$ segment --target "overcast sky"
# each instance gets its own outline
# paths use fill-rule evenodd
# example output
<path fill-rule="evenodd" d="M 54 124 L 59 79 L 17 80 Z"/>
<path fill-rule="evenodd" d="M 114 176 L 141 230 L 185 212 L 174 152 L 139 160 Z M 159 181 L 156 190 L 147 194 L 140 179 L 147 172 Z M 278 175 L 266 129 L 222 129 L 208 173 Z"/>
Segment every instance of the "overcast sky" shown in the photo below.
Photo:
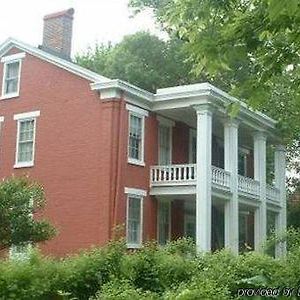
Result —
<path fill-rule="evenodd" d="M 42 38 L 43 17 L 44 15 L 73 7 L 75 9 L 73 33 L 73 55 L 78 52 L 82 51 L 90 45 L 93 46 L 96 41 L 101 42 L 111 41 L 115 43 L 121 40 L 124 35 L 133 33 L 140 30 L 149 30 L 153 33 L 159 33 L 159 30 L 155 27 L 153 18 L 151 16 L 150 12 L 144 13 L 134 18 L 130 18 L 131 13 L 127 6 L 129 0 L 25 0 L 9 0 L 1 2 L 0 19 L 0 44 L 9 37 L 13 37 L 36 46 L 41 44 Z"/>

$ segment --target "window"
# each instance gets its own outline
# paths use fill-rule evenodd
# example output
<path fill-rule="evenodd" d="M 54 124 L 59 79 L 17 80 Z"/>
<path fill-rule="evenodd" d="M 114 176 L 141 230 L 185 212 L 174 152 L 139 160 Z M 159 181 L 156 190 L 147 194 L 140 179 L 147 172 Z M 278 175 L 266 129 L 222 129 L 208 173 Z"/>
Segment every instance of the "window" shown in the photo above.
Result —
<path fill-rule="evenodd" d="M 35 141 L 36 118 L 41 112 L 37 111 L 35 112 L 27 113 L 16 115 L 15 114 L 14 119 L 18 121 L 17 128 L 16 156 L 16 160 L 15 167 L 28 167 L 33 166 L 34 162 Z"/>
<path fill-rule="evenodd" d="M 196 202 L 194 201 L 185 201 L 184 206 L 184 233 L 185 237 L 193 239 L 195 242 L 196 238 Z"/>
<path fill-rule="evenodd" d="M 192 129 L 190 129 L 189 136 L 189 162 L 192 163 L 196 163 L 197 149 L 197 134 L 196 130 Z"/>
<path fill-rule="evenodd" d="M 246 149 L 239 149 L 238 158 L 238 174 L 243 176 L 247 176 L 247 156 L 249 153 L 250 152 Z"/>
<path fill-rule="evenodd" d="M 25 57 L 25 53 L 20 53 L 12 55 L 3 57 L 0 62 L 4 62 L 3 74 L 2 91 L 2 99 L 4 99 L 18 96 L 19 94 L 20 83 L 21 65 L 21 58 Z"/>
<path fill-rule="evenodd" d="M 130 163 L 144 166 L 144 128 L 145 118 L 148 114 L 147 112 L 139 108 L 135 107 L 131 105 L 126 106 L 129 111 L 129 126 L 128 149 L 128 162 Z"/>
<path fill-rule="evenodd" d="M 127 246 L 130 248 L 137 248 L 141 247 L 142 243 L 143 227 L 143 199 L 146 195 L 146 191 L 137 189 L 125 188 L 125 193 L 128 194 L 127 199 L 127 211 L 126 230 L 126 234 Z"/>
<path fill-rule="evenodd" d="M 141 232 L 142 234 L 141 214 L 142 216 L 141 209 L 141 205 L 142 201 L 141 197 L 133 196 L 128 196 L 128 209 L 127 230 L 127 245 L 130 247 L 138 247 L 141 245 L 142 239 Z"/>
<path fill-rule="evenodd" d="M 162 165 L 167 165 L 171 164 L 171 127 L 160 125 L 159 128 L 159 164 Z"/>
<path fill-rule="evenodd" d="M 170 206 L 170 202 L 166 201 L 159 201 L 158 214 L 158 241 L 160 245 L 165 245 L 170 239 L 170 212 L 171 214 Z"/>
<path fill-rule="evenodd" d="M 140 161 L 141 161 L 142 147 L 142 133 L 143 135 L 142 128 L 142 118 L 132 114 L 130 114 L 130 121 L 129 142 L 129 157 L 135 160 Z"/>

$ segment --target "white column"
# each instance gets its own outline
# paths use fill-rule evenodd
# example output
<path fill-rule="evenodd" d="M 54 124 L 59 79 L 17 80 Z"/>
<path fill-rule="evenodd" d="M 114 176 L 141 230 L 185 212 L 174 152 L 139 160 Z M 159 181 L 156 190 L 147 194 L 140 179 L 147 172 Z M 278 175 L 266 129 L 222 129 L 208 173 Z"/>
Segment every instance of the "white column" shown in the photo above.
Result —
<path fill-rule="evenodd" d="M 238 122 L 234 120 L 228 120 L 224 125 L 224 150 L 225 170 L 231 172 L 231 188 L 232 196 L 230 200 L 225 205 L 225 247 L 231 249 L 233 253 L 238 254 L 239 238 L 239 220 L 238 191 Z"/>
<path fill-rule="evenodd" d="M 276 232 L 279 236 L 285 233 L 287 224 L 286 215 L 286 187 L 285 183 L 286 173 L 286 151 L 284 146 L 278 145 L 275 150 L 275 187 L 279 189 L 280 193 L 280 198 L 281 208 L 279 213 L 276 217 Z M 286 254 L 286 242 L 282 242 L 276 246 L 275 253 L 276 257 L 285 256 Z"/>
<path fill-rule="evenodd" d="M 256 210 L 255 213 L 254 236 L 255 250 L 261 251 L 261 245 L 265 242 L 266 238 L 267 218 L 266 195 L 266 137 L 265 133 L 261 132 L 254 133 L 254 179 L 260 182 L 260 202 L 259 206 Z"/>
<path fill-rule="evenodd" d="M 195 107 L 197 114 L 197 157 L 196 170 L 197 174 L 196 187 L 196 245 L 199 252 L 203 251 L 206 252 L 211 250 L 211 212 L 212 208 L 211 181 L 211 162 L 212 140 L 212 112 L 209 106 L 205 105 Z"/>

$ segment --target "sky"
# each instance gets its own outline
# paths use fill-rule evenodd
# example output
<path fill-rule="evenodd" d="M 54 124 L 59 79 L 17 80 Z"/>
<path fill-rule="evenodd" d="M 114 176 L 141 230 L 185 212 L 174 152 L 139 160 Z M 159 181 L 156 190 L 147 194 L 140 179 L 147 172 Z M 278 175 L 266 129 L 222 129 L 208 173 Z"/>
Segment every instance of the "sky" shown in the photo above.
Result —
<path fill-rule="evenodd" d="M 148 30 L 153 33 L 160 35 L 158 27 L 155 24 L 150 11 L 145 12 L 131 19 L 132 12 L 128 8 L 128 0 L 25 0 L 10 0 L 1 2 L 0 19 L 0 43 L 4 42 L 8 37 L 13 37 L 37 47 L 42 42 L 43 16 L 47 14 L 67 9 L 72 7 L 75 9 L 73 29 L 73 43 L 72 54 L 80 53 L 97 42 L 101 43 L 110 41 L 114 43 L 119 42 L 124 35 L 131 34 L 141 30 Z"/>

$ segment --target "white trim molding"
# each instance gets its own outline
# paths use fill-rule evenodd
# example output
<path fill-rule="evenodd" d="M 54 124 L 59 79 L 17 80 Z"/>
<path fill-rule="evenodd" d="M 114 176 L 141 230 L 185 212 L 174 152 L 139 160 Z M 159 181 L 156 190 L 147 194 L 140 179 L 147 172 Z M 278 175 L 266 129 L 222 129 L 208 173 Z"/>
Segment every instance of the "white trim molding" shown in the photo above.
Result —
<path fill-rule="evenodd" d="M 2 116 L 0 116 L 0 123 L 4 122 L 4 117 Z"/>
<path fill-rule="evenodd" d="M 31 118 L 35 118 L 39 116 L 40 116 L 40 111 L 31 111 L 33 112 L 28 112 L 16 114 L 14 116 L 14 120 L 27 119 Z"/>
<path fill-rule="evenodd" d="M 143 197 L 147 196 L 147 191 L 142 189 L 135 188 L 131 188 L 125 187 L 124 189 L 124 193 L 127 194 L 138 196 L 142 196 Z"/>
<path fill-rule="evenodd" d="M 94 82 L 98 82 L 109 81 L 110 79 L 106 77 L 100 75 L 76 64 L 60 58 L 54 55 L 47 53 L 47 52 L 32 46 L 16 39 L 12 38 L 8 38 L 5 42 L 0 45 L 0 57 L 5 55 L 9 50 L 15 47 L 25 52 L 57 66 L 78 76 L 82 77 L 86 79 Z"/>
<path fill-rule="evenodd" d="M 141 116 L 147 117 L 149 116 L 149 112 L 148 111 L 133 105 L 127 104 L 126 105 L 126 109 L 131 112 L 135 113 Z"/>
<path fill-rule="evenodd" d="M 13 55 L 4 56 L 1 58 L 1 62 L 3 63 L 10 62 L 18 60 L 25 58 L 26 55 L 25 52 L 20 52 L 22 53 L 11 54 Z"/>
<path fill-rule="evenodd" d="M 16 146 L 15 159 L 15 163 L 14 168 L 19 168 L 32 167 L 34 166 L 35 154 L 36 134 L 36 127 L 37 119 L 40 115 L 40 111 L 32 111 L 34 112 L 29 112 L 17 114 L 14 115 L 14 120 L 18 121 L 17 122 L 17 129 Z M 21 122 L 27 121 L 31 121 L 32 120 L 34 121 L 33 130 L 33 135 L 32 154 L 32 158 L 30 161 L 20 162 L 18 161 L 19 151 L 20 126 Z"/>

